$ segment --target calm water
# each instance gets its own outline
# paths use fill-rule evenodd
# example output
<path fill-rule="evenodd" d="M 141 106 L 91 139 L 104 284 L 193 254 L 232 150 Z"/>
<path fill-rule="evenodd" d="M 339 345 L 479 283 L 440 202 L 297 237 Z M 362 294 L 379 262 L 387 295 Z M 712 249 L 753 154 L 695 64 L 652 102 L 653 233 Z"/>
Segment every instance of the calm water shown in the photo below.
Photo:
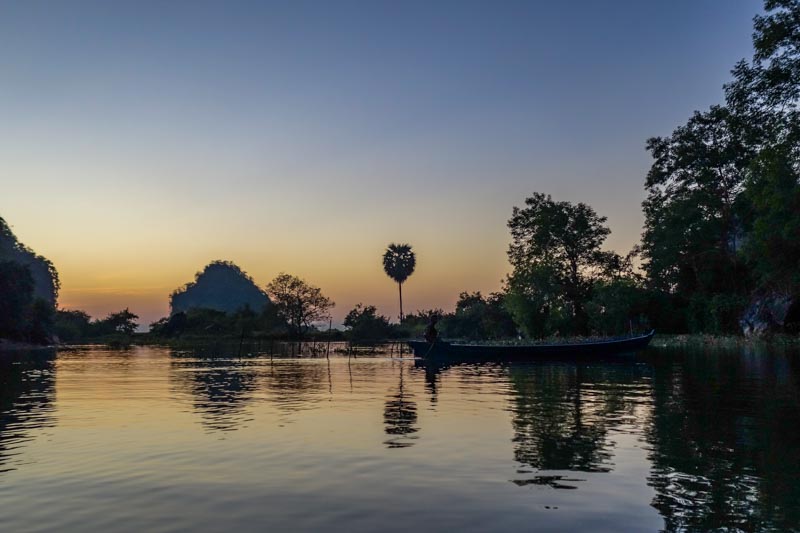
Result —
<path fill-rule="evenodd" d="M 387 356 L 314 358 L 206 357 L 188 352 L 151 347 L 122 350 L 87 348 L 34 356 L 5 356 L 0 373 L 0 531 L 257 531 L 272 530 L 414 531 L 447 530 L 470 531 L 723 531 L 800 530 L 800 356 L 775 353 L 651 350 L 627 361 L 607 363 L 458 366 L 436 370 Z"/>

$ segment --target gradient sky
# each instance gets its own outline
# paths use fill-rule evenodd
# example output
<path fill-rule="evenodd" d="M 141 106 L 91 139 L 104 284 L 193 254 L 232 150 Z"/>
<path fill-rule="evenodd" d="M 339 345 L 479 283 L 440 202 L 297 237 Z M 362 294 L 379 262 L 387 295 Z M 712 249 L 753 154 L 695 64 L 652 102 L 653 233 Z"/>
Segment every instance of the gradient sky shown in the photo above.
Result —
<path fill-rule="evenodd" d="M 96 317 L 129 306 L 146 324 L 168 313 L 168 294 L 214 258 L 235 261 L 263 286 L 282 270 L 308 279 L 336 301 L 337 320 L 358 302 L 376 304 L 384 314 L 397 315 L 396 288 L 382 272 L 380 257 L 389 241 L 410 242 L 418 253 L 418 269 L 404 287 L 406 309 L 452 307 L 461 290 L 497 291 L 507 270 L 508 218 L 532 191 L 550 193 L 558 200 L 585 201 L 607 218 L 612 231 L 607 246 L 624 254 L 640 238 L 643 182 L 650 160 L 643 147 L 648 136 L 668 134 L 694 111 L 722 101 L 722 86 L 736 60 L 751 55 L 752 16 L 761 11 L 760 0 L 603 2 L 67 2 L 0 2 L 0 212 L 23 242 L 54 262 L 62 278 L 61 307 L 85 309 Z"/>

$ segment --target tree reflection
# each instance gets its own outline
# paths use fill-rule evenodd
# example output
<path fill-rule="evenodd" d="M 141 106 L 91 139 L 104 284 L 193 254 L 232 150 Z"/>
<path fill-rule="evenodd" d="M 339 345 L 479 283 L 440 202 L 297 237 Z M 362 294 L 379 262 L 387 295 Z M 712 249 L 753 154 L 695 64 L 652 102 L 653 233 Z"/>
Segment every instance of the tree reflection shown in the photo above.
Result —
<path fill-rule="evenodd" d="M 53 401 L 55 396 L 55 367 L 54 360 L 55 352 L 46 352 L 38 351 L 30 353 L 1 354 L 0 359 L 0 472 L 14 470 L 13 459 L 19 452 L 19 448 L 34 438 L 34 430 L 54 425 L 53 415 L 54 409 Z"/>
<path fill-rule="evenodd" d="M 663 515 L 666 531 L 705 530 L 793 530 L 800 526 L 800 514 L 797 503 L 800 499 L 800 408 L 798 404 L 798 380 L 800 376 L 797 360 L 770 354 L 714 354 L 697 352 L 665 351 L 658 366 L 653 385 L 653 413 L 648 435 L 652 448 L 650 458 L 654 466 L 649 481 L 657 493 L 652 505 Z"/>
<path fill-rule="evenodd" d="M 213 431 L 233 431 L 247 421 L 246 406 L 252 398 L 257 386 L 257 371 L 250 367 L 246 360 L 240 360 L 209 358 L 194 358 L 188 359 L 174 353 L 171 365 L 171 377 L 178 387 L 192 395 L 194 410 L 200 414 L 204 427 Z"/>
<path fill-rule="evenodd" d="M 632 413 L 634 403 L 625 401 L 623 394 L 624 388 L 609 386 L 609 382 L 632 379 L 630 367 L 625 365 L 607 368 L 570 364 L 512 366 L 509 371 L 510 380 L 515 392 L 513 408 L 515 459 L 519 462 L 541 470 L 564 470 L 597 472 L 610 471 L 611 446 L 607 438 L 608 428 L 620 419 L 620 413 Z M 602 382 L 605 386 L 595 387 Z"/>
<path fill-rule="evenodd" d="M 408 391 L 404 383 L 404 365 L 400 364 L 399 382 L 397 388 L 390 392 L 385 403 L 384 412 L 385 433 L 389 437 L 384 443 L 390 448 L 405 448 L 413 445 L 413 440 L 417 438 L 414 434 L 418 432 L 417 421 L 417 406 L 412 393 Z"/>
<path fill-rule="evenodd" d="M 265 370 L 265 380 L 270 399 L 281 409 L 292 412 L 308 408 L 319 401 L 317 394 L 324 389 L 324 383 L 328 382 L 328 367 L 323 365 L 321 360 L 317 359 L 306 360 L 298 358 L 288 358 L 286 359 L 276 359 Z"/>

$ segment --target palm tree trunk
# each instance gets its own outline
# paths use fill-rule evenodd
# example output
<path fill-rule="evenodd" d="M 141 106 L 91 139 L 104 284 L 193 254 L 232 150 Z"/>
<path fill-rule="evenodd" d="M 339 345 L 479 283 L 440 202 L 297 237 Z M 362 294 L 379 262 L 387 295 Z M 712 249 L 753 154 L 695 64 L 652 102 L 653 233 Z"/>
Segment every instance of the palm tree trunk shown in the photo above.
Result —
<path fill-rule="evenodd" d="M 403 316 L 402 295 L 402 283 L 398 283 L 399 291 L 400 311 L 400 321 L 402 324 Z"/>

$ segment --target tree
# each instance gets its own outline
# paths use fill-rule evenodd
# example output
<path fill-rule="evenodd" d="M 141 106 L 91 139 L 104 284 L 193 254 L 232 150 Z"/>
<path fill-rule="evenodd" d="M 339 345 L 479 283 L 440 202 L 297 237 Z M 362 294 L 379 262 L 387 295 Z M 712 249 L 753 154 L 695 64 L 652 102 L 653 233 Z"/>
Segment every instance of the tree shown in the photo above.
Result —
<path fill-rule="evenodd" d="M 348 333 L 351 338 L 358 340 L 379 340 L 388 338 L 392 334 L 392 329 L 387 318 L 385 316 L 377 314 L 377 308 L 374 306 L 365 306 L 360 303 L 346 315 L 344 322 L 344 326 L 349 329 Z"/>
<path fill-rule="evenodd" d="M 800 293 L 800 227 L 800 3 L 795 0 L 767 0 L 764 4 L 766 14 L 754 17 L 754 56 L 752 62 L 740 61 L 733 70 L 734 80 L 725 86 L 726 100 L 747 132 L 747 139 L 758 153 L 748 167 L 745 196 L 749 210 L 749 232 L 744 248 L 745 256 L 752 267 L 758 288 L 789 293 Z"/>
<path fill-rule="evenodd" d="M 92 330 L 96 336 L 100 336 L 118 334 L 132 335 L 139 326 L 135 321 L 139 318 L 137 314 L 131 313 L 127 307 L 123 310 L 115 313 L 111 313 L 101 320 L 94 321 L 91 325 Z"/>
<path fill-rule="evenodd" d="M 323 295 L 320 289 L 297 277 L 285 273 L 281 273 L 267 285 L 266 290 L 281 317 L 286 321 L 292 335 L 298 338 L 302 337 L 304 331 L 310 328 L 313 322 L 319 321 L 329 318 L 329 310 L 335 306 L 333 301 Z"/>
<path fill-rule="evenodd" d="M 546 321 L 554 314 L 561 315 L 559 330 L 563 333 L 586 333 L 588 329 L 588 318 L 585 311 L 595 281 L 605 275 L 610 261 L 615 255 L 600 249 L 610 231 L 605 225 L 606 217 L 598 216 L 590 206 L 582 203 L 556 202 L 548 195 L 535 193 L 525 200 L 526 207 L 522 209 L 514 207 L 512 216 L 508 223 L 512 238 L 508 253 L 513 270 L 506 282 L 506 290 L 511 295 L 510 307 L 521 327 L 528 333 L 544 333 L 533 325 Z"/>
<path fill-rule="evenodd" d="M 34 287 L 34 281 L 28 266 L 12 261 L 0 261 L 0 338 L 8 338 L 22 341 L 28 328 L 26 317 L 33 301 Z"/>
<path fill-rule="evenodd" d="M 398 284 L 399 291 L 400 311 L 400 322 L 403 322 L 402 285 L 414 271 L 416 264 L 416 258 L 411 246 L 408 244 L 398 244 L 392 243 L 387 248 L 383 256 L 383 265 L 385 273 Z"/>
<path fill-rule="evenodd" d="M 90 328 L 90 317 L 86 312 L 79 310 L 70 310 L 60 309 L 56 311 L 55 320 L 55 332 L 61 342 L 68 342 L 86 339 L 88 337 Z"/>
<path fill-rule="evenodd" d="M 745 255 L 754 269 L 756 279 L 760 287 L 792 293 L 792 287 L 800 287 L 800 168 L 792 168 L 791 160 L 781 147 L 763 150 L 757 160 L 751 167 L 752 172 L 748 181 L 747 196 L 751 205 L 753 218 L 751 231 L 744 248 Z"/>
<path fill-rule="evenodd" d="M 442 322 L 443 333 L 450 337 L 477 339 L 494 339 L 511 337 L 515 336 L 517 329 L 512 316 L 505 307 L 505 295 L 497 293 L 492 293 L 486 298 L 479 292 L 472 293 L 462 292 L 456 305 L 455 312 L 444 316 Z"/>
<path fill-rule="evenodd" d="M 651 280 L 659 289 L 687 293 L 697 290 L 712 293 L 734 289 L 743 278 L 734 275 L 737 269 L 735 252 L 741 245 L 742 230 L 740 201 L 745 181 L 745 169 L 752 159 L 753 153 L 746 145 L 734 118 L 726 107 L 715 106 L 705 113 L 697 112 L 685 125 L 677 128 L 670 137 L 649 139 L 647 146 L 654 159 L 646 180 L 648 197 L 644 203 L 645 223 L 642 250 L 646 270 Z"/>

